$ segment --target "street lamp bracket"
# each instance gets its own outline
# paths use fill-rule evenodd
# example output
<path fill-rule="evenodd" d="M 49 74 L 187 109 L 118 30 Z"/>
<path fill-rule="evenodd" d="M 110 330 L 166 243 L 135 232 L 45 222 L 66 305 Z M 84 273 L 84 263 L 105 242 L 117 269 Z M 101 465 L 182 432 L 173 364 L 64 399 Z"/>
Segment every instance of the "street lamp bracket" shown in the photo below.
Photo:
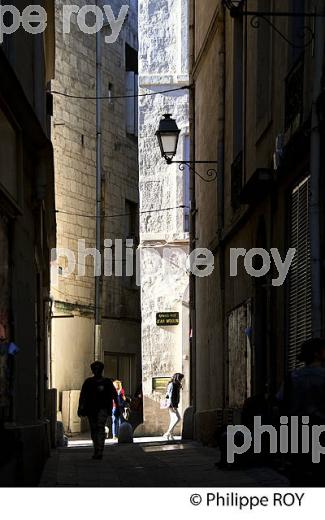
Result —
<path fill-rule="evenodd" d="M 300 30 L 298 36 L 302 43 L 298 44 L 289 40 L 270 19 L 272 17 L 282 17 L 312 19 L 319 17 L 325 17 L 325 12 L 301 12 L 279 11 L 253 11 L 246 9 L 246 0 L 223 0 L 223 5 L 230 11 L 230 16 L 234 18 L 247 17 L 251 17 L 250 24 L 253 29 L 259 29 L 261 24 L 261 19 L 265 22 L 283 39 L 291 46 L 295 48 L 306 48 L 314 42 L 315 38 L 315 33 L 311 27 L 305 26 Z"/>
<path fill-rule="evenodd" d="M 209 164 L 217 165 L 218 161 L 175 161 L 173 160 L 176 155 L 179 138 L 181 132 L 177 125 L 176 120 L 171 118 L 171 114 L 164 114 L 163 119 L 160 120 L 159 127 L 156 133 L 160 149 L 161 155 L 165 160 L 168 165 L 174 164 L 178 164 L 181 172 L 185 171 L 186 167 L 205 182 L 212 182 L 216 180 L 218 174 L 216 168 L 208 168 L 203 177 L 195 168 L 195 164 Z"/>

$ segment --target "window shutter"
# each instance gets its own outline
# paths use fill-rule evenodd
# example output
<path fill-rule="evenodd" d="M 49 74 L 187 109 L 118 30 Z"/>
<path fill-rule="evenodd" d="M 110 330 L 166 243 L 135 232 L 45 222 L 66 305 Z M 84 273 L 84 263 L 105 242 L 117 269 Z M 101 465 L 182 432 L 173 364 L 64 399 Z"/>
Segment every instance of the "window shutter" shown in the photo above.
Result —
<path fill-rule="evenodd" d="M 287 369 L 291 370 L 299 365 L 298 356 L 300 352 L 300 347 L 303 341 L 312 337 L 312 300 L 311 277 L 311 263 L 310 232 L 309 228 L 310 222 L 309 214 L 310 212 L 309 204 L 310 200 L 309 191 L 310 178 L 308 177 L 293 190 L 291 197 L 290 206 L 291 213 L 290 218 L 290 247 L 296 249 L 296 254 L 290 270 L 289 285 L 288 311 L 289 317 L 289 329 L 287 361 Z"/>
<path fill-rule="evenodd" d="M 135 134 L 135 97 L 128 97 L 126 100 L 126 123 L 127 133 L 131 134 Z M 126 96 L 135 96 L 135 73 L 132 71 L 128 71 L 126 74 Z"/>
<path fill-rule="evenodd" d="M 247 398 L 251 396 L 251 369 L 252 357 L 250 339 L 247 330 L 251 328 L 251 302 L 249 301 L 241 306 L 231 311 L 228 317 L 228 352 L 229 370 L 228 374 L 229 394 L 229 407 L 234 408 L 241 408 Z"/>

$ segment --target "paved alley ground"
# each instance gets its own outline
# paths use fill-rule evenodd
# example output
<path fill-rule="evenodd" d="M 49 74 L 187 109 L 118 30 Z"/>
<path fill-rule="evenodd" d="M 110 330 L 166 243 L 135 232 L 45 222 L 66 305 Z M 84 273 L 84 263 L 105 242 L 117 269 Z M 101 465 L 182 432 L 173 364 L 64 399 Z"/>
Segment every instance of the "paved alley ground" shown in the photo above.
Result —
<path fill-rule="evenodd" d="M 172 443 L 163 442 L 159 439 L 136 439 L 136 443 L 129 445 L 120 445 L 107 442 L 104 457 L 102 461 L 91 460 L 92 449 L 89 441 L 72 442 L 68 448 L 60 448 L 53 452 L 52 457 L 47 461 L 39 487 L 223 487 L 271 487 L 288 486 L 287 479 L 271 469 L 263 467 L 251 468 L 243 470 L 221 470 L 214 466 L 219 457 L 217 449 L 204 447 L 198 443 L 177 441 Z"/>

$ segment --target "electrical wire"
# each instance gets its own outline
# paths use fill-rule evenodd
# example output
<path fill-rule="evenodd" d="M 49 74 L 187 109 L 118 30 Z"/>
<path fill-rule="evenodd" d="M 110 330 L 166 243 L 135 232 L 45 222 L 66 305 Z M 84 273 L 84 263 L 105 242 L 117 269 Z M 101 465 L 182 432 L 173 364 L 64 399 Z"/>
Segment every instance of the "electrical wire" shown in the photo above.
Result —
<path fill-rule="evenodd" d="M 77 296 L 73 295 L 67 291 L 65 292 L 62 291 L 53 286 L 51 286 L 51 292 L 55 291 L 60 294 L 66 298 L 70 298 L 70 300 L 71 300 L 75 297 L 80 300 L 81 299 L 85 300 L 81 305 L 89 306 L 93 306 L 94 309 L 94 306 L 93 301 L 86 297 L 82 296 Z M 67 303 L 73 305 L 80 305 L 80 303 L 75 301 L 64 302 L 56 300 L 55 301 L 55 302 L 60 303 Z"/>
<path fill-rule="evenodd" d="M 176 207 L 163 208 L 154 210 L 140 211 L 142 212 L 127 213 L 111 215 L 101 215 L 101 218 L 116 218 L 137 215 L 148 214 L 160 212 L 169 211 L 180 209 L 190 209 L 190 207 L 185 205 L 181 205 Z M 90 218 L 96 218 L 96 215 L 92 215 L 79 213 L 68 212 L 63 210 L 55 210 L 56 215 L 57 214 L 62 214 L 81 217 Z"/>
<path fill-rule="evenodd" d="M 102 96 L 98 97 L 94 96 L 82 96 L 69 94 L 62 92 L 54 90 L 48 91 L 49 94 L 56 95 L 72 99 L 89 100 L 110 100 L 119 99 L 136 98 L 152 96 L 165 94 L 193 88 L 191 84 L 187 86 L 185 86 L 172 89 L 162 90 L 164 91 L 153 92 L 140 94 L 115 96 Z"/>

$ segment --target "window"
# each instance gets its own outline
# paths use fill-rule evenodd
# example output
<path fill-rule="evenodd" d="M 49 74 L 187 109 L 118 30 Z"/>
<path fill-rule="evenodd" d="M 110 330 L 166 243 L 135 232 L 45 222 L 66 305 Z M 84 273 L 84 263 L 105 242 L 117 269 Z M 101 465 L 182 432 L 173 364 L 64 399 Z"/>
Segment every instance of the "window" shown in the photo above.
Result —
<path fill-rule="evenodd" d="M 130 246 L 123 248 L 123 254 L 125 262 L 125 266 L 124 273 L 126 285 L 131 288 L 136 287 L 136 271 L 137 267 L 136 256 L 136 251 L 138 243 L 139 227 L 139 219 L 138 204 L 133 202 L 129 200 L 125 200 L 125 239 L 133 240 L 133 250 L 132 252 Z M 133 269 L 132 276 L 129 275 L 126 270 L 128 265 L 129 265 L 128 261 L 130 257 L 125 255 L 133 253 Z"/>
<path fill-rule="evenodd" d="M 138 244 L 139 228 L 139 219 L 138 204 L 127 199 L 125 200 L 124 221 L 124 240 L 121 239 L 121 243 L 119 246 L 115 245 L 114 256 L 114 276 L 123 277 L 125 284 L 129 287 L 134 287 L 136 280 L 136 249 Z M 133 271 L 131 276 L 130 274 L 130 256 L 132 253 L 133 265 Z M 132 241 L 133 245 L 126 242 L 128 240 Z M 131 248 L 133 248 L 133 255 L 131 249 Z"/>
<path fill-rule="evenodd" d="M 108 88 L 108 99 L 109 97 L 108 103 L 111 104 L 113 103 L 112 97 L 114 96 L 113 89 L 113 84 L 110 82 L 109 81 Z"/>
<path fill-rule="evenodd" d="M 133 238 L 136 242 L 138 238 L 139 226 L 139 219 L 138 204 L 127 199 L 125 201 L 125 238 Z"/>
<path fill-rule="evenodd" d="M 291 266 L 289 280 L 288 309 L 288 324 L 289 322 L 288 339 L 287 367 L 289 371 L 299 365 L 298 359 L 301 343 L 312 336 L 312 304 L 311 271 L 310 236 L 309 227 L 310 223 L 309 212 L 309 177 L 307 177 L 292 191 L 290 203 L 290 248 L 296 248 L 296 254 Z"/>
<path fill-rule="evenodd" d="M 126 80 L 126 95 L 129 96 L 126 100 L 126 130 L 128 134 L 138 137 L 138 66 L 138 52 L 127 44 L 125 46 L 125 58 Z"/>
<path fill-rule="evenodd" d="M 127 73 L 128 71 L 132 71 L 137 74 L 138 74 L 138 53 L 136 50 L 126 43 L 125 46 L 125 66 Z"/>

